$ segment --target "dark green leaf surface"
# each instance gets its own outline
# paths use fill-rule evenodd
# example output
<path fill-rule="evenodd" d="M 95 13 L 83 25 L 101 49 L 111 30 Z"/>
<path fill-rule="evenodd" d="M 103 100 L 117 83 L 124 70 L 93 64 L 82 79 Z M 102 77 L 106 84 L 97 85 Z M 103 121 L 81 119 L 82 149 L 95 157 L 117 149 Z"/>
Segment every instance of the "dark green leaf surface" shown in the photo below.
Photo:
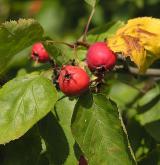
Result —
<path fill-rule="evenodd" d="M 69 145 L 64 132 L 62 128 L 58 122 L 55 116 L 51 113 L 49 113 L 46 117 L 39 122 L 39 128 L 42 138 L 43 138 L 46 145 L 46 151 L 47 157 L 49 161 L 49 164 L 58 165 L 63 165 L 68 156 L 69 152 Z"/>
<path fill-rule="evenodd" d="M 72 135 L 70 126 L 71 124 L 71 119 L 74 108 L 75 102 L 75 100 L 71 100 L 67 97 L 65 97 L 57 102 L 55 106 L 55 109 L 51 115 L 51 113 L 39 123 L 40 131 L 43 138 L 46 144 L 47 153 L 50 164 L 61 165 L 74 165 L 78 164 L 74 151 L 74 147 L 75 141 Z"/>
<path fill-rule="evenodd" d="M 43 30 L 39 23 L 36 21 L 32 19 L 24 20 L 26 19 L 21 19 L 17 21 L 4 22 L 6 23 L 1 24 L 0 29 L 0 74 L 1 74 L 6 70 L 8 65 L 10 61 L 14 56 L 16 54 L 25 48 L 33 44 L 33 43 L 42 39 L 43 31 Z"/>
<path fill-rule="evenodd" d="M 152 122 L 145 125 L 144 127 L 149 134 L 158 142 L 160 143 L 160 130 L 159 132 L 160 128 L 160 120 L 157 121 L 153 122 Z"/>
<path fill-rule="evenodd" d="M 24 77 L 19 77 L 12 80 L 5 84 L 0 90 L 0 144 L 3 144 L 15 139 L 19 138 L 21 136 L 30 129 L 33 125 L 47 114 L 53 107 L 57 99 L 57 93 L 54 87 L 51 82 L 47 79 L 41 76 L 35 75 L 28 75 Z"/>
<path fill-rule="evenodd" d="M 41 154 L 39 158 L 39 160 L 36 165 L 50 165 L 49 162 L 48 158 L 47 158 L 46 154 Z"/>
<path fill-rule="evenodd" d="M 88 161 L 89 165 L 98 165 L 96 164 L 105 165 L 114 165 L 112 164 L 119 165 L 131 165 L 136 164 L 132 156 L 128 142 L 127 136 L 123 129 L 117 108 L 113 102 L 109 100 L 104 96 L 100 94 L 92 96 L 90 95 L 84 95 L 81 97 L 76 105 L 73 117 L 72 124 L 72 132 L 74 136 L 82 151 L 85 155 Z"/>
<path fill-rule="evenodd" d="M 151 152 L 148 154 L 142 159 L 138 162 L 138 165 L 160 165 L 160 146 L 157 146 L 157 148 L 153 149 L 152 152 Z"/>
<path fill-rule="evenodd" d="M 3 147 L 3 156 L 4 160 L 0 163 L 2 165 L 36 165 L 39 159 L 41 150 L 41 139 L 39 135 L 39 133 L 37 127 L 33 127 L 30 131 L 27 132 L 24 136 L 19 139 L 12 142 L 8 144 Z"/>

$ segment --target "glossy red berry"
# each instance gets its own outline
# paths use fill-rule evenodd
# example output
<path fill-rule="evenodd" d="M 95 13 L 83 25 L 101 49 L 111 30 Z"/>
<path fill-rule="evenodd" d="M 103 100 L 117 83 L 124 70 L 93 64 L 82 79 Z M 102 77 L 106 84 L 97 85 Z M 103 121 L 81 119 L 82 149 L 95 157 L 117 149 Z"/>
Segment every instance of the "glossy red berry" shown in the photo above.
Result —
<path fill-rule="evenodd" d="M 93 44 L 89 47 L 87 54 L 87 57 L 86 58 L 87 64 L 89 68 L 92 72 L 100 70 L 107 71 L 107 70 L 111 70 L 114 66 L 116 62 L 116 56 L 112 51 L 107 45 L 105 42 L 97 42 Z"/>
<path fill-rule="evenodd" d="M 73 66 L 69 65 L 68 66 L 64 66 L 60 72 L 60 74 L 58 79 L 60 90 L 67 95 L 72 96 L 74 96 L 79 95 L 85 91 L 89 88 L 90 80 L 90 79 L 87 73 L 81 68 L 77 66 Z"/>
<path fill-rule="evenodd" d="M 32 51 L 31 58 L 36 61 L 41 62 L 45 62 L 49 60 L 49 57 L 48 53 L 44 47 L 42 43 L 38 42 L 40 43 L 35 43 L 32 48 Z"/>

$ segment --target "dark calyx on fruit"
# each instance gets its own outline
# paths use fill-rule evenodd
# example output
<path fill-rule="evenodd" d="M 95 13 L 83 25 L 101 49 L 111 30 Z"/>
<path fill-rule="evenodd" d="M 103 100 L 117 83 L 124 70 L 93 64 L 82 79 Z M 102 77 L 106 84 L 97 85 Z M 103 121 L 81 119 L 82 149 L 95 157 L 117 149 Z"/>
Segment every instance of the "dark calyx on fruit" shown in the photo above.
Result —
<path fill-rule="evenodd" d="M 64 66 L 61 71 L 58 79 L 59 87 L 61 91 L 67 95 L 71 96 L 75 96 L 80 94 L 87 90 L 89 88 L 90 80 L 90 79 L 87 73 L 81 68 L 77 66 L 73 66 L 69 65 L 68 66 Z"/>

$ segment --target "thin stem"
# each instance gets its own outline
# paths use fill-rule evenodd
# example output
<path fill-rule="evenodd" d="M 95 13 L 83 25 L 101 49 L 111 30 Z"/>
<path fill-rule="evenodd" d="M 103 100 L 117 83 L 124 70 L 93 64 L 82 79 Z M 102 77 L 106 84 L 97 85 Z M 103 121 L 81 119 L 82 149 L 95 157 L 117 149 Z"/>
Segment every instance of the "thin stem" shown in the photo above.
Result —
<path fill-rule="evenodd" d="M 61 41 L 56 41 L 48 40 L 45 42 L 49 43 L 58 44 L 62 44 L 67 46 L 73 49 L 75 49 L 75 47 L 79 46 L 83 46 L 87 48 L 90 46 L 87 42 L 79 41 L 77 41 L 73 44 L 68 43 Z"/>
<path fill-rule="evenodd" d="M 74 44 L 74 50 L 73 48 L 74 52 L 74 56 L 77 64 L 78 62 L 79 64 L 79 59 L 77 55 L 77 46 L 78 45 Z"/>
<path fill-rule="evenodd" d="M 48 43 L 58 44 L 62 44 L 67 46 L 71 48 L 74 48 L 74 44 L 70 44 L 65 42 L 57 41 L 45 41 Z"/>
<path fill-rule="evenodd" d="M 80 41 L 78 41 L 75 43 L 78 47 L 80 45 L 85 47 L 88 48 L 89 48 L 90 45 L 86 42 Z"/>
<path fill-rule="evenodd" d="M 89 27 L 93 16 L 95 11 L 95 8 L 92 8 L 92 10 L 86 25 L 83 37 L 82 41 L 85 42 L 86 42 L 86 38 Z"/>

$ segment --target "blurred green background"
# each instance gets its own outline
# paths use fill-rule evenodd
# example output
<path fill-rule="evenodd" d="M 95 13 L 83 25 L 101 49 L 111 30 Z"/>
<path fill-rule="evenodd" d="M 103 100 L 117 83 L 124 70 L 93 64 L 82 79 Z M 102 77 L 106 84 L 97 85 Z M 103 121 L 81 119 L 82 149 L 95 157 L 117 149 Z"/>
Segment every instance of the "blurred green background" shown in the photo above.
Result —
<path fill-rule="evenodd" d="M 60 41 L 73 42 L 77 40 L 81 36 L 84 31 L 85 26 L 91 11 L 91 7 L 83 0 L 0 0 L 0 23 L 7 21 L 13 20 L 17 20 L 20 18 L 33 18 L 37 20 L 43 27 L 45 32 L 45 36 L 49 36 L 55 41 Z M 124 21 L 134 17 L 143 16 L 150 16 L 160 18 L 160 11 L 159 13 L 160 5 L 160 0 L 100 0 L 96 7 L 95 13 L 91 23 L 90 28 L 99 27 L 112 21 L 117 21 L 121 20 Z M 27 72 L 30 72 L 35 69 L 35 65 L 28 60 L 30 56 L 31 51 L 31 47 L 21 52 L 20 51 L 21 56 L 17 55 L 11 61 L 10 59 L 10 64 L 6 70 L 8 73 L 2 79 L 6 79 L 6 81 L 14 76 L 20 68 L 27 68 Z M 153 65 L 159 68 L 159 64 L 158 62 Z M 66 56 L 66 49 L 63 48 L 65 53 Z"/>
<path fill-rule="evenodd" d="M 0 24 L 6 20 L 16 20 L 19 18 L 34 18 L 38 20 L 44 28 L 47 35 L 56 38 L 75 37 L 79 37 L 83 31 L 89 14 L 91 9 L 89 5 L 88 5 L 82 0 L 0 0 Z M 160 17 L 160 11 L 159 13 L 160 5 L 160 0 L 100 0 L 96 8 L 96 12 L 92 21 L 91 28 L 97 26 L 102 25 L 112 20 L 126 20 L 130 18 L 141 16 L 145 16 Z"/>

